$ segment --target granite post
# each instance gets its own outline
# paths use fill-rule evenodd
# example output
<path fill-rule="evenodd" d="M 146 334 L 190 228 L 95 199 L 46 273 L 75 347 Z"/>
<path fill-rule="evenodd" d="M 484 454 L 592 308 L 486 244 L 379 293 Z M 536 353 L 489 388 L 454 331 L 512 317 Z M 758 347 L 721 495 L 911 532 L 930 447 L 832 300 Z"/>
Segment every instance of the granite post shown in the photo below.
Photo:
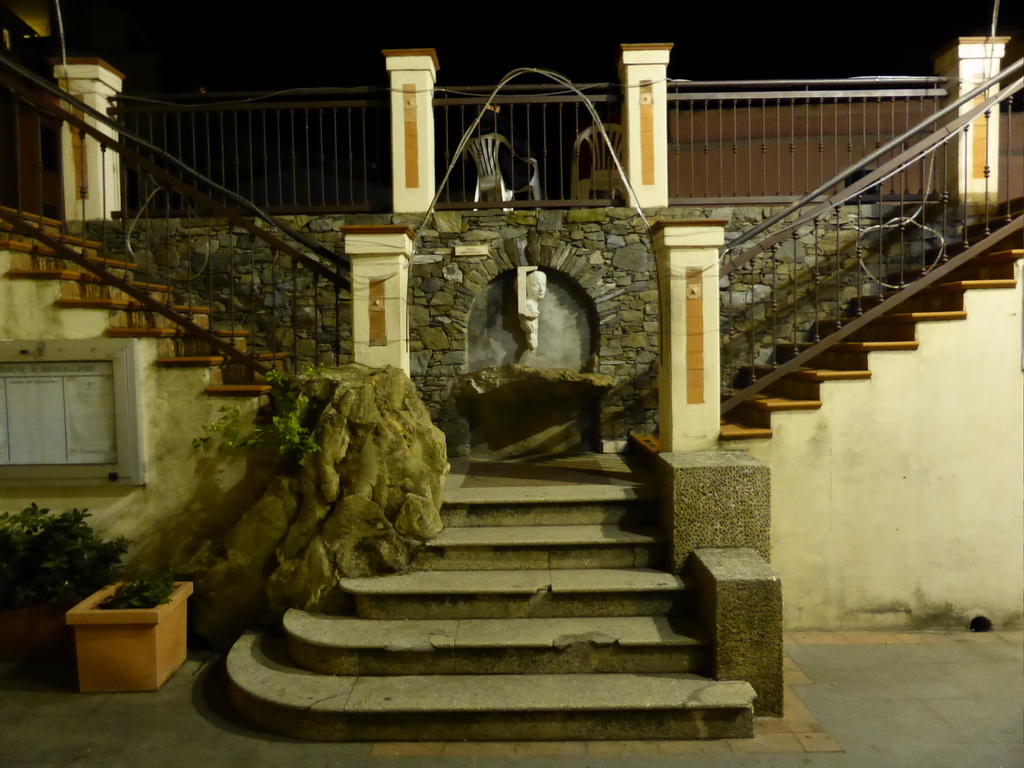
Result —
<path fill-rule="evenodd" d="M 684 453 L 658 453 L 658 482 L 663 526 L 669 535 L 669 558 L 673 572 L 679 572 L 694 549 L 705 547 L 745 547 L 755 550 L 765 561 L 770 561 L 770 470 L 768 465 L 742 451 L 708 451 Z"/>
<path fill-rule="evenodd" d="M 762 716 L 781 716 L 783 712 L 783 653 L 782 586 L 779 577 L 756 551 L 743 547 L 697 549 L 690 556 L 686 568 L 697 584 L 701 619 L 713 642 L 712 676 L 718 680 L 744 680 L 752 686 L 758 695 L 754 705 L 755 714 Z"/>

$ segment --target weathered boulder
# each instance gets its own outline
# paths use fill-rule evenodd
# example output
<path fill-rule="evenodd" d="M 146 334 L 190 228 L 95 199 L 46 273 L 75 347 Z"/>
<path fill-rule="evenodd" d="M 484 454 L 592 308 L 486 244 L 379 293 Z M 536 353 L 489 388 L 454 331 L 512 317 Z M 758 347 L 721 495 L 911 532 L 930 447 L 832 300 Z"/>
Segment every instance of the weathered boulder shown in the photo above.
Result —
<path fill-rule="evenodd" d="M 290 607 L 326 613 L 341 613 L 346 609 L 345 595 L 337 586 L 340 578 L 398 572 L 408 567 L 413 550 L 440 531 L 441 488 L 448 469 L 443 435 L 432 423 L 410 380 L 398 369 L 348 365 L 302 383 L 304 393 L 309 399 L 307 417 L 315 422 L 310 428 L 321 450 L 305 454 L 297 470 L 273 477 L 264 495 L 220 542 L 207 542 L 186 568 L 196 583 L 191 625 L 216 647 L 226 648 L 249 626 L 276 621 Z"/>

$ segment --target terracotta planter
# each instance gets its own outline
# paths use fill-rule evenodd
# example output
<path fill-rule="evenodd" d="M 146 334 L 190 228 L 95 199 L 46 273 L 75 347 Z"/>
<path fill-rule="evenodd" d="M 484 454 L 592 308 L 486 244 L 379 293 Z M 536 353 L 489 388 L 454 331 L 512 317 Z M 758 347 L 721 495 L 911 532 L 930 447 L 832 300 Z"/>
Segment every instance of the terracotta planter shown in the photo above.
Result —
<path fill-rule="evenodd" d="M 0 661 L 37 661 L 69 663 L 73 660 L 72 633 L 65 620 L 65 614 L 74 602 L 56 602 L 0 611 Z"/>
<path fill-rule="evenodd" d="M 67 612 L 66 621 L 74 630 L 80 692 L 153 691 L 159 689 L 186 658 L 186 602 L 193 589 L 192 582 L 176 582 L 170 603 L 151 609 L 97 609 L 97 605 L 113 593 L 117 585 L 109 586 L 93 594 Z"/>

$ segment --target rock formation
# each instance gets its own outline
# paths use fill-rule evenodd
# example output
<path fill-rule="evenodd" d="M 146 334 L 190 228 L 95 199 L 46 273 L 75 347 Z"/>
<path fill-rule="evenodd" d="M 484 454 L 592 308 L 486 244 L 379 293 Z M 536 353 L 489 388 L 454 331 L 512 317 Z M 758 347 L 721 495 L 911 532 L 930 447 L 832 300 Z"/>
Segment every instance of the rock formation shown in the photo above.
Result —
<path fill-rule="evenodd" d="M 418 544 L 440 532 L 441 487 L 448 469 L 444 440 L 407 376 L 397 369 L 375 369 L 353 364 L 304 382 L 302 391 L 309 399 L 307 418 L 316 420 L 311 430 L 321 450 L 305 454 L 297 471 L 275 475 L 262 497 L 221 541 L 206 543 L 187 568 L 196 583 L 191 626 L 218 648 L 228 647 L 246 627 L 276 621 L 290 606 L 325 613 L 344 613 L 346 596 L 337 586 L 339 578 L 397 572 L 406 568 Z"/>

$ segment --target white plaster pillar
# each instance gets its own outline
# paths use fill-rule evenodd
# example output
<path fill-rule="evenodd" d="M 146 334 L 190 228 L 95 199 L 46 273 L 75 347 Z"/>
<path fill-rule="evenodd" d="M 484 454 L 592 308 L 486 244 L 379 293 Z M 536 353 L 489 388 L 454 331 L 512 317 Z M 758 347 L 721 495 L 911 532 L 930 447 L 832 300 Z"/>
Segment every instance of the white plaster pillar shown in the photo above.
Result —
<path fill-rule="evenodd" d="M 412 253 L 414 233 L 410 227 L 400 225 L 362 226 L 353 225 L 340 228 L 345 236 L 345 251 L 351 260 L 353 361 L 375 367 L 389 366 L 400 368 L 409 376 L 410 364 L 407 288 L 408 284 L 408 269 Z"/>
<path fill-rule="evenodd" d="M 98 141 L 64 124 L 61 138 L 64 199 L 64 219 L 75 221 L 109 219 L 112 211 L 120 208 L 120 161 L 117 153 L 109 150 L 102 152 Z M 60 87 L 93 109 L 105 114 L 112 105 L 113 98 L 121 92 L 124 75 L 101 59 L 87 58 L 67 59 L 67 67 L 60 63 L 53 68 Z M 108 136 L 116 137 L 115 131 L 82 114 L 73 113 Z"/>
<path fill-rule="evenodd" d="M 965 202 L 985 202 L 987 188 L 987 200 L 995 202 L 998 190 L 999 122 L 999 107 L 994 105 L 988 117 L 981 115 L 971 123 L 966 134 L 961 132 L 951 142 L 951 150 L 947 155 L 947 184 L 955 199 Z M 1009 37 L 960 37 L 953 45 L 938 55 L 935 60 L 935 70 L 938 75 L 950 78 L 948 103 L 969 91 L 1000 71 L 1001 63 Z M 958 114 L 963 114 L 999 90 L 994 87 L 961 107 Z"/>
<path fill-rule="evenodd" d="M 659 372 L 659 439 L 661 452 L 677 452 L 707 450 L 716 446 L 720 429 L 719 314 L 719 248 L 724 242 L 725 220 L 693 220 L 658 221 L 654 227 L 654 243 L 658 267 L 661 337 Z"/>
<path fill-rule="evenodd" d="M 393 210 L 397 212 L 426 212 L 435 193 L 435 156 L 434 121 L 432 101 L 438 63 L 434 49 L 389 49 L 383 51 L 390 76 L 391 106 Z"/>
<path fill-rule="evenodd" d="M 668 206 L 668 164 L 666 83 L 669 55 L 673 45 L 667 44 L 622 44 L 618 75 L 624 91 L 623 104 L 623 119 L 626 173 L 642 208 L 663 207 Z"/>

